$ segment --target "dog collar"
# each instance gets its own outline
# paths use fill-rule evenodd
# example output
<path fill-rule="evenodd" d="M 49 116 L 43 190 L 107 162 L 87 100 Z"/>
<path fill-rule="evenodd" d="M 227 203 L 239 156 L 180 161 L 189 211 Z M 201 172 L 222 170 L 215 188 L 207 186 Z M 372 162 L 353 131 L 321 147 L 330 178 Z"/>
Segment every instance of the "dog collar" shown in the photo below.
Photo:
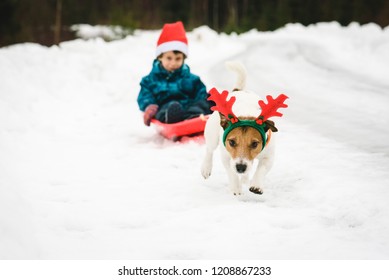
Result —
<path fill-rule="evenodd" d="M 225 144 L 227 136 L 234 128 L 241 127 L 247 126 L 252 127 L 257 130 L 260 134 L 262 138 L 262 149 L 260 150 L 263 150 L 266 144 L 267 136 L 266 138 L 266 133 L 264 129 L 264 124 L 260 125 L 254 120 L 239 120 L 235 123 L 229 122 L 229 126 L 224 130 L 223 138 L 223 142 L 224 146 L 227 144 Z"/>

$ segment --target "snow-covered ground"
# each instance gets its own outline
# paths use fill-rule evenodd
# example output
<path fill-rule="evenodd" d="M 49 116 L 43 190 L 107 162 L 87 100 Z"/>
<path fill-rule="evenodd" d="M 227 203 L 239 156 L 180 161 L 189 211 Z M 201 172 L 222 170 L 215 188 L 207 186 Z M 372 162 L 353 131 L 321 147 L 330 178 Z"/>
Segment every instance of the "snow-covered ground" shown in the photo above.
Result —
<path fill-rule="evenodd" d="M 122 40 L 107 43 L 99 39 L 70 41 L 49 48 L 34 44 L 20 44 L 0 49 L 0 259 L 389 259 L 389 253 L 389 31 L 372 24 L 343 27 L 336 23 L 322 23 L 305 27 L 295 23 L 273 32 L 250 32 L 240 35 L 218 34 L 206 27 L 200 27 L 189 33 L 190 55 L 187 61 L 193 73 L 199 74 L 208 88 L 232 89 L 235 77 L 224 68 L 225 60 L 241 60 L 248 70 L 248 88 L 261 95 L 285 93 L 290 97 L 287 101 L 289 108 L 283 109 L 284 117 L 274 119 L 278 127 L 276 163 L 268 176 L 263 196 L 254 195 L 245 189 L 242 197 L 234 197 L 228 189 L 226 173 L 216 155 L 213 175 L 205 181 L 199 172 L 205 145 L 199 143 L 173 143 L 159 137 L 153 128 L 145 127 L 136 103 L 140 79 L 150 71 L 159 31 L 138 31 Z"/>

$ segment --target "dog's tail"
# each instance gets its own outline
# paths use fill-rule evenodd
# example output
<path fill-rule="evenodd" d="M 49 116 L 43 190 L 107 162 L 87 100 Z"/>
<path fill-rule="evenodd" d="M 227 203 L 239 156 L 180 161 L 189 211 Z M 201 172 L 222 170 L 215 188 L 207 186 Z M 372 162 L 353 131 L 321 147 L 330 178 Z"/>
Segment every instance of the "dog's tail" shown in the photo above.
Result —
<path fill-rule="evenodd" d="M 245 68 L 241 62 L 235 61 L 227 61 L 225 64 L 228 70 L 235 72 L 237 75 L 237 80 L 233 91 L 239 91 L 244 89 L 246 84 L 246 79 L 247 73 Z"/>

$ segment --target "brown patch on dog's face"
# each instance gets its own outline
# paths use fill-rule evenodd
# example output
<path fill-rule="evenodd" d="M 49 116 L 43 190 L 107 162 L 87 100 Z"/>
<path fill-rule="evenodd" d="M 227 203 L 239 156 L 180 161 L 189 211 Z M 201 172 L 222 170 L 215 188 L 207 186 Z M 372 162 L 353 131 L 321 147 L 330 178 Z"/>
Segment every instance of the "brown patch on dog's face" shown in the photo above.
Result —
<path fill-rule="evenodd" d="M 238 174 L 244 174 L 248 172 L 253 164 L 253 160 L 259 155 L 262 150 L 263 144 L 263 140 L 260 132 L 256 129 L 250 126 L 241 126 L 233 129 L 227 134 L 226 140 L 224 144 L 228 153 L 230 154 L 231 158 L 230 162 L 231 168 L 235 170 Z M 264 124 L 264 129 L 266 133 L 269 129 L 273 131 L 277 131 L 277 129 L 274 125 L 274 122 L 267 120 Z M 229 121 L 220 113 L 220 124 L 224 130 L 230 125 Z M 239 117 L 239 120 L 256 120 L 256 117 Z"/>
<path fill-rule="evenodd" d="M 262 143 L 263 141 L 260 133 L 254 128 L 245 126 L 243 127 L 238 127 L 234 129 L 228 134 L 226 139 L 225 146 L 227 150 L 233 159 L 238 159 L 247 160 L 251 161 L 255 159 L 262 150 Z"/>

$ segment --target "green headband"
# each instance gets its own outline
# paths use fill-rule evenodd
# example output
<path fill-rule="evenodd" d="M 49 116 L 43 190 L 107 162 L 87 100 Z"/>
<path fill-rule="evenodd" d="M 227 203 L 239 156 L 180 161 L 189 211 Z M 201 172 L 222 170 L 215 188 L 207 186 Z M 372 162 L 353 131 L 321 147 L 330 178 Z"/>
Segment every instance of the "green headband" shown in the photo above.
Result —
<path fill-rule="evenodd" d="M 255 121 L 257 120 L 238 120 L 237 122 L 233 123 L 229 121 L 229 123 L 228 127 L 224 130 L 223 139 L 223 144 L 226 145 L 225 143 L 226 141 L 227 135 L 234 129 L 238 127 L 242 127 L 247 126 L 252 127 L 258 131 L 261 135 L 263 141 L 262 144 L 262 150 L 263 150 L 266 144 L 266 134 L 264 128 L 265 124 L 260 125 Z"/>

